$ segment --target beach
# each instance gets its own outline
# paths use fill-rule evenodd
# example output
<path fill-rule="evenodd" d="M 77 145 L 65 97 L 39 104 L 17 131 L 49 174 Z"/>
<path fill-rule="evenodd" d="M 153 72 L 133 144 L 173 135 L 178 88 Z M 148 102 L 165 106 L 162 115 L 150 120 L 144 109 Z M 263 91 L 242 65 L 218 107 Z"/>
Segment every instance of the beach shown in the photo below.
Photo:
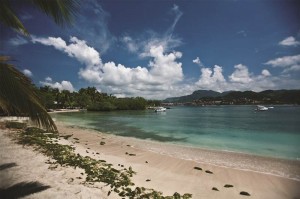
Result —
<path fill-rule="evenodd" d="M 74 146 L 76 153 L 96 159 L 101 159 L 112 164 L 115 168 L 130 167 L 137 173 L 131 178 L 135 185 L 162 191 L 164 195 L 172 195 L 176 192 L 181 194 L 188 193 L 192 194 L 192 198 L 268 198 L 272 199 L 293 198 L 300 198 L 300 182 L 299 178 L 300 172 L 300 161 L 293 161 L 220 151 L 213 151 L 184 147 L 145 140 L 129 138 L 106 134 L 91 130 L 70 126 L 60 122 L 56 122 L 61 136 L 72 135 L 69 139 L 60 139 L 59 143 Z M 82 169 L 58 166 L 54 168 L 47 164 L 48 158 L 31 147 L 19 145 L 9 136 L 14 134 L 11 129 L 0 129 L 0 146 L 0 165 L 15 163 L 16 166 L 0 170 L 1 183 L 0 188 L 4 189 L 17 183 L 24 182 L 37 181 L 49 187 L 43 191 L 29 195 L 26 198 L 122 198 L 113 192 L 108 196 L 109 187 L 102 183 L 85 183 L 85 175 Z M 240 192 L 247 192 L 250 196 L 241 195 Z"/>

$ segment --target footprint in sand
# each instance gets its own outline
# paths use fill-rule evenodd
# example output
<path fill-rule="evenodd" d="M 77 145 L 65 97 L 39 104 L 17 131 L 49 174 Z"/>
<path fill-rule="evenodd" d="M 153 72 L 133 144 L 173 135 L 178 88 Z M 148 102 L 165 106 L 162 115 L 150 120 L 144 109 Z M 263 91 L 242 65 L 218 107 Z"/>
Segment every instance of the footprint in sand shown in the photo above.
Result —
<path fill-rule="evenodd" d="M 194 167 L 195 170 L 202 170 L 202 168 L 198 167 Z"/>
<path fill-rule="evenodd" d="M 204 171 L 209 174 L 213 174 L 213 172 L 209 170 Z"/>
<path fill-rule="evenodd" d="M 229 184 L 225 184 L 224 186 L 225 188 L 229 188 L 234 187 L 233 185 Z"/>
<path fill-rule="evenodd" d="M 247 192 L 243 191 L 242 191 L 241 190 L 240 195 L 249 196 L 251 195 Z"/>

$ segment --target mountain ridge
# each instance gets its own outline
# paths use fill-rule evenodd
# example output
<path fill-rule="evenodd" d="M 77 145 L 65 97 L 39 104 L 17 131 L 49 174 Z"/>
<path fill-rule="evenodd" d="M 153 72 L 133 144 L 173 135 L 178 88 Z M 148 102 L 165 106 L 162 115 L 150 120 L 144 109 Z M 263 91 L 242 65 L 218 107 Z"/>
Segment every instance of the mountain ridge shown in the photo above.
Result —
<path fill-rule="evenodd" d="M 245 99 L 252 101 L 266 101 L 270 103 L 281 103 L 296 104 L 300 104 L 300 90 L 287 90 L 284 89 L 280 90 L 265 90 L 260 92 L 248 91 L 231 91 L 219 92 L 211 90 L 195 90 L 192 94 L 183 96 L 167 98 L 162 102 L 169 103 L 189 103 L 201 100 L 213 100 L 230 101 L 234 101 L 238 100 Z"/>

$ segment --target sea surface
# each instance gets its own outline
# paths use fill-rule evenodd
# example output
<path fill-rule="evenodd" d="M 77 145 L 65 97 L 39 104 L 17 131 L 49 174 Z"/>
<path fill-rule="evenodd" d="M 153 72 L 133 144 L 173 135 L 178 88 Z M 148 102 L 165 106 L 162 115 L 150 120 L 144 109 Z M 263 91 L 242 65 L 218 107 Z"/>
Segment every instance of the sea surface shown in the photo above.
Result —
<path fill-rule="evenodd" d="M 157 113 L 152 110 L 136 111 L 93 112 L 53 113 L 52 117 L 67 124 L 84 128 L 95 129 L 105 133 L 141 139 L 148 139 L 156 141 L 198 148 L 244 153 L 262 156 L 296 160 L 300 160 L 300 106 L 276 106 L 268 111 L 258 112 L 254 111 L 255 106 L 247 106 L 216 106 L 194 107 L 184 107 L 178 106 L 172 107 L 165 112 Z"/>

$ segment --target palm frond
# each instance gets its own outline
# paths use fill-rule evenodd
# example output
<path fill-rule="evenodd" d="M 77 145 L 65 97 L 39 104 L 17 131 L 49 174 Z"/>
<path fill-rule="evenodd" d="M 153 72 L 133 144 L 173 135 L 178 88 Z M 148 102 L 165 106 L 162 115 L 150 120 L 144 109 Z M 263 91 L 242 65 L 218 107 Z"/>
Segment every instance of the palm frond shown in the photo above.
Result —
<path fill-rule="evenodd" d="M 11 7 L 9 0 L 1 0 L 0 11 L 0 21 L 5 24 L 5 25 L 14 29 L 18 31 L 27 36 L 29 35 L 28 31 L 26 30 L 24 26 L 15 13 Z"/>
<path fill-rule="evenodd" d="M 77 0 L 31 0 L 32 3 L 49 16 L 53 18 L 53 19 L 57 24 L 62 26 L 66 24 L 68 25 L 73 23 L 73 17 L 76 15 L 79 4 Z"/>
<path fill-rule="evenodd" d="M 51 117 L 41 103 L 37 95 L 34 90 L 34 88 L 31 83 L 31 80 L 22 73 L 16 69 L 13 65 L 8 63 L 9 57 L 0 56 L 0 105 L 1 109 L 7 113 L 12 114 L 19 116 L 29 116 L 29 118 L 39 126 L 42 126 L 49 130 L 57 131 L 56 126 Z"/>
<path fill-rule="evenodd" d="M 53 19 L 57 24 L 62 26 L 66 24 L 67 25 L 71 25 L 73 21 L 73 18 L 76 14 L 78 10 L 79 6 L 79 1 L 77 0 L 27 0 L 27 2 L 29 2 L 47 15 L 53 18 Z M 10 0 L 1 0 L 0 11 L 0 21 L 5 24 L 5 25 L 18 31 L 27 36 L 29 36 L 29 32 L 28 32 L 19 18 L 13 9 L 10 3 Z"/>

